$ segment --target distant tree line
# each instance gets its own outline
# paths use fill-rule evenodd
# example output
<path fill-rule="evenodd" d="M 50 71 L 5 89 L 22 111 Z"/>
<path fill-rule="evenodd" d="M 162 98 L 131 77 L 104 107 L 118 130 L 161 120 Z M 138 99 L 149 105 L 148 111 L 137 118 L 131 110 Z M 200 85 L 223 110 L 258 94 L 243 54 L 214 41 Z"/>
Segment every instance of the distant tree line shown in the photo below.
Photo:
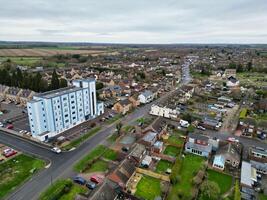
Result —
<path fill-rule="evenodd" d="M 67 80 L 65 79 L 59 79 L 58 74 L 57 76 L 56 70 L 53 71 L 52 78 L 50 83 L 48 83 L 48 81 L 43 79 L 41 74 L 38 72 L 34 74 L 26 72 L 27 71 L 23 72 L 18 68 L 14 70 L 0 69 L 0 84 L 1 84 L 12 87 L 17 87 L 25 89 L 29 89 L 34 91 L 37 92 L 43 92 L 52 90 L 64 87 L 67 87 Z"/>

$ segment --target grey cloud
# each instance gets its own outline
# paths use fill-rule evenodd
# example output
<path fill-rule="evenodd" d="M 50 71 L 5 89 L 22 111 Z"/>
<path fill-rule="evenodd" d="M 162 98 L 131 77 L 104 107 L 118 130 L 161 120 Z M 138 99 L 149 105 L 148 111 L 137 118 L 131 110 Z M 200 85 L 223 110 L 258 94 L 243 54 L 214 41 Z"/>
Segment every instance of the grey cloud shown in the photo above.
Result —
<path fill-rule="evenodd" d="M 10 1 L 6 0 L 0 0 L 0 4 L 5 6 L 1 8 L 0 17 L 0 40 L 16 40 L 73 41 L 108 42 L 159 43 L 200 42 L 226 42 L 233 43 L 237 41 L 245 43 L 267 43 L 267 39 L 266 35 L 267 29 L 267 5 L 266 0 L 175 0 L 85 0 L 14 0 Z"/>

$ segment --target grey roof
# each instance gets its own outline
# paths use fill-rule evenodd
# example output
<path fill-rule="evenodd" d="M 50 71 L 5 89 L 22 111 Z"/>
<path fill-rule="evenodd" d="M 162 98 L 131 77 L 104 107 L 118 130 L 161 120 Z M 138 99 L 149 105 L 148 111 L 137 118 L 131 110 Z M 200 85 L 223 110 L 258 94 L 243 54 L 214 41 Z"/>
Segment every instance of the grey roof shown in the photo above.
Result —
<path fill-rule="evenodd" d="M 145 98 L 152 96 L 154 94 L 149 90 L 146 90 L 140 94 L 144 96 L 147 97 Z"/>
<path fill-rule="evenodd" d="M 258 170 L 267 171 L 267 163 L 263 163 L 252 160 L 250 162 L 252 166 Z"/>
<path fill-rule="evenodd" d="M 147 133 L 143 138 L 144 141 L 150 142 L 154 140 L 156 138 L 157 134 L 158 133 L 154 132 L 151 131 Z"/>
<path fill-rule="evenodd" d="M 198 150 L 202 152 L 206 152 L 210 153 L 212 150 L 212 145 L 208 144 L 209 145 L 202 145 L 194 143 L 188 142 L 187 142 L 185 146 L 185 148 L 189 148 L 188 147 L 191 149 L 195 149 Z"/>
<path fill-rule="evenodd" d="M 35 95 L 36 97 L 47 98 L 47 99 L 52 98 L 59 96 L 61 96 L 65 94 L 67 94 L 78 91 L 83 89 L 84 88 L 74 87 L 76 86 L 72 86 L 70 87 L 61 88 L 59 89 L 50 91 L 43 93 L 41 93 L 37 95 Z"/>
<path fill-rule="evenodd" d="M 132 151 L 130 155 L 136 157 L 140 157 L 143 153 L 145 150 L 145 146 L 141 144 L 139 144 L 137 143 L 133 150 Z"/>
<path fill-rule="evenodd" d="M 247 162 L 243 161 L 242 163 L 241 172 L 241 184 L 243 184 L 247 186 L 251 186 L 250 187 L 252 186 L 251 173 L 251 164 Z"/>
<path fill-rule="evenodd" d="M 188 137 L 191 138 L 204 141 L 208 142 L 209 139 L 210 138 L 201 134 L 189 133 Z"/>
<path fill-rule="evenodd" d="M 217 155 L 221 155 L 228 156 L 240 162 L 240 152 L 238 148 L 235 144 L 231 143 L 227 143 L 227 144 L 219 148 L 219 149 L 216 154 Z"/>

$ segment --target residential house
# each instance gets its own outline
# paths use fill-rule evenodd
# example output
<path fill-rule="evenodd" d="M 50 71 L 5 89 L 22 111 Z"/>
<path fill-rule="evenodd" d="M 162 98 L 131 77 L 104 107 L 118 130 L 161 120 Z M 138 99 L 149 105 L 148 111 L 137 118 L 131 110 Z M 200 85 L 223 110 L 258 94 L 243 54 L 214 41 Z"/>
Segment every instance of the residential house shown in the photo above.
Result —
<path fill-rule="evenodd" d="M 213 164 L 213 167 L 222 170 L 224 170 L 225 166 L 225 164 L 227 164 L 232 167 L 237 168 L 239 167 L 240 161 L 241 146 L 240 144 L 228 143 L 226 144 L 225 144 L 221 147 L 220 147 L 216 153 Z"/>
<path fill-rule="evenodd" d="M 232 77 L 236 78 L 236 69 L 225 69 L 225 71 L 223 75 L 223 77 L 228 78 L 232 76 Z"/>
<path fill-rule="evenodd" d="M 130 159 L 126 159 L 121 162 L 121 163 L 112 173 L 107 176 L 107 178 L 111 181 L 115 183 L 121 188 L 124 190 L 125 188 L 126 190 L 126 185 L 131 176 L 134 174 L 135 170 L 135 163 L 129 160 Z"/>
<path fill-rule="evenodd" d="M 249 150 L 249 156 L 250 160 L 259 161 L 257 162 L 267 163 L 267 150 L 263 148 L 257 147 L 251 147 Z"/>
<path fill-rule="evenodd" d="M 253 167 L 252 167 L 251 163 L 245 162 L 247 161 L 242 161 L 241 172 L 241 178 L 240 183 L 241 187 L 253 188 L 253 186 L 257 181 L 257 173 L 255 168 Z"/>
<path fill-rule="evenodd" d="M 129 155 L 129 159 L 130 157 L 132 161 L 133 160 L 137 163 L 139 163 L 142 159 L 143 157 L 146 153 L 146 149 L 144 145 L 138 143 L 137 142 L 135 146 Z"/>
<path fill-rule="evenodd" d="M 132 95 L 128 98 L 129 100 L 132 104 L 134 108 L 138 107 L 140 104 L 140 102 L 138 98 L 138 94 L 133 94 L 135 95 Z"/>
<path fill-rule="evenodd" d="M 113 108 L 112 109 L 116 111 L 118 113 L 125 114 L 131 110 L 133 106 L 131 102 L 127 99 L 123 99 L 125 100 L 121 100 L 114 104 Z"/>
<path fill-rule="evenodd" d="M 263 163 L 252 160 L 250 162 L 253 168 L 254 167 L 257 171 L 257 173 L 267 175 L 267 163 Z"/>
<path fill-rule="evenodd" d="M 156 153 L 161 153 L 163 149 L 163 142 L 161 141 L 156 141 L 153 146 L 153 151 Z"/>
<path fill-rule="evenodd" d="M 140 102 L 141 103 L 145 104 L 151 102 L 154 98 L 154 93 L 153 95 L 152 91 L 148 90 L 145 90 L 145 91 L 141 93 L 138 97 L 138 99 Z"/>
<path fill-rule="evenodd" d="M 239 86 L 239 82 L 235 77 L 231 76 L 228 78 L 227 79 L 226 86 L 233 88 L 234 87 L 238 87 Z"/>
<path fill-rule="evenodd" d="M 176 109 L 172 109 L 165 106 L 155 105 L 153 104 L 151 107 L 150 114 L 152 115 L 159 116 L 167 118 L 177 119 L 179 114 L 181 114 Z"/>
<path fill-rule="evenodd" d="M 158 135 L 159 134 L 153 131 L 149 130 L 150 131 L 146 132 L 145 137 L 144 135 L 140 142 L 141 143 L 145 145 L 146 146 L 150 146 L 155 145 L 153 144 L 157 141 L 158 137 L 157 139 Z"/>
<path fill-rule="evenodd" d="M 212 150 L 212 146 L 209 142 L 209 138 L 205 136 L 198 134 L 190 133 L 188 136 L 187 141 L 185 145 L 185 151 L 191 153 L 202 156 L 206 157 L 210 157 L 209 156 Z"/>

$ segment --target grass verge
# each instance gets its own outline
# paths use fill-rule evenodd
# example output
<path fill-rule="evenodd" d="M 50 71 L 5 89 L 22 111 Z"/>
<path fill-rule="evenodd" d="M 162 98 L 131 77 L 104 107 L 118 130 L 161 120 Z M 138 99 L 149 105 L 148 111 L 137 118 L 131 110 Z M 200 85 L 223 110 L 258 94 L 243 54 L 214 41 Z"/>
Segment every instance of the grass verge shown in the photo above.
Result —
<path fill-rule="evenodd" d="M 21 154 L 1 164 L 0 165 L 0 199 L 2 198 L 12 191 L 17 187 L 27 180 L 29 178 L 36 172 L 41 169 L 45 167 L 45 162 L 42 160 L 37 159 L 29 156 L 27 155 Z"/>
<path fill-rule="evenodd" d="M 78 138 L 72 141 L 67 145 L 61 148 L 64 150 L 69 150 L 78 146 L 84 141 L 86 140 L 97 133 L 97 132 L 101 130 L 101 127 L 96 127 L 90 130 L 90 131 Z"/>

